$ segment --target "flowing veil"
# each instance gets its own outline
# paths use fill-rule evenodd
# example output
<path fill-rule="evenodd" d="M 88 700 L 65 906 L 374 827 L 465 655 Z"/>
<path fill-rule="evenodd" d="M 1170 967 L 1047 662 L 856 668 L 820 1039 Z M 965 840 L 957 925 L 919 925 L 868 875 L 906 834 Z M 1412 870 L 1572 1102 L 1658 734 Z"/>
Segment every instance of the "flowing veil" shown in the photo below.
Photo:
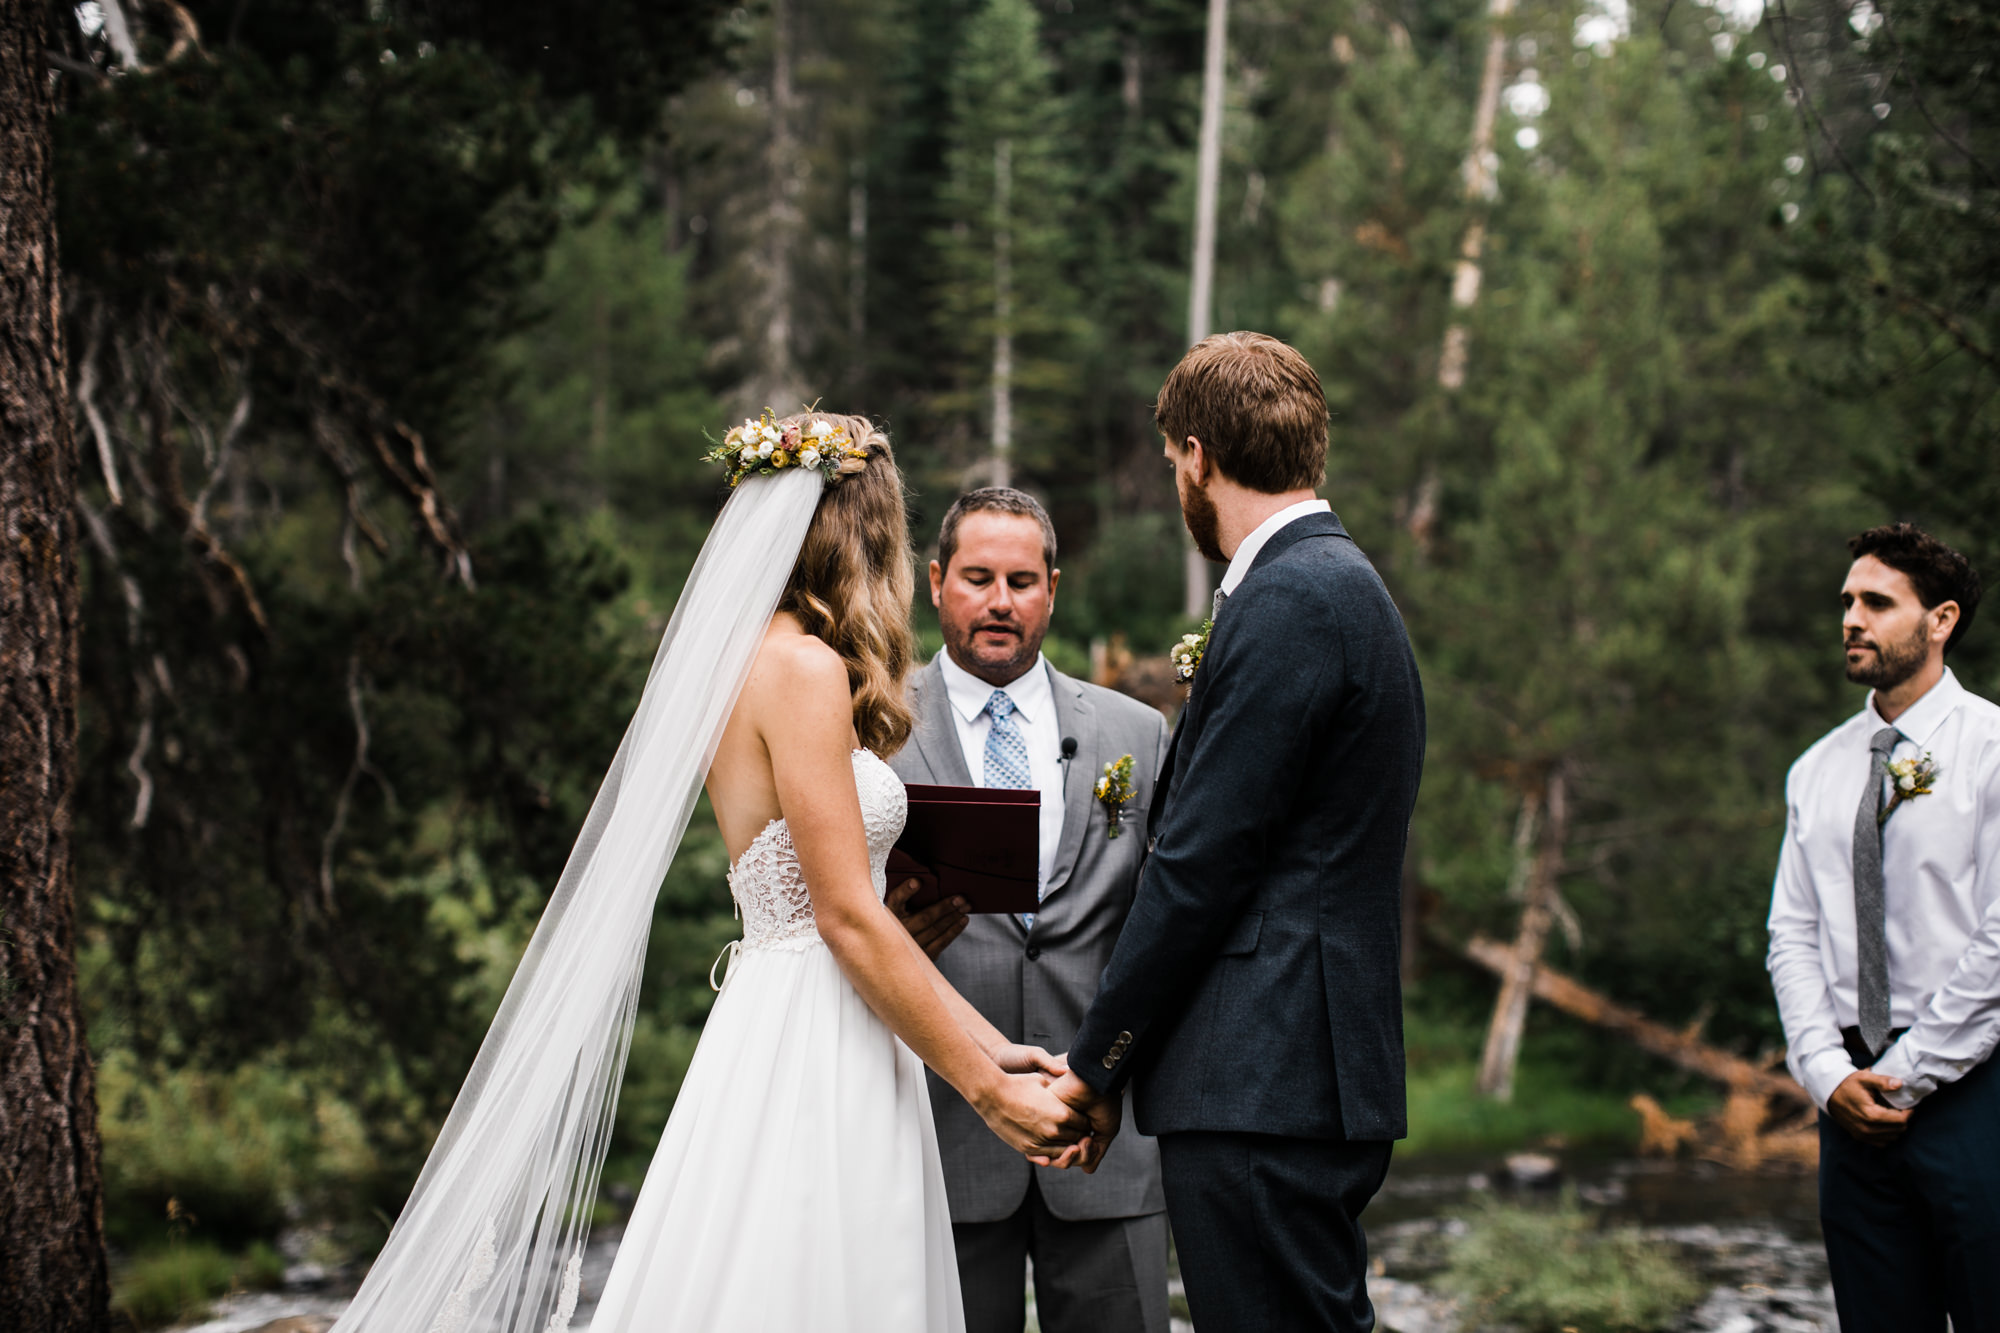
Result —
<path fill-rule="evenodd" d="M 333 1333 L 563 1333 L 574 1310 L 586 1232 L 629 1044 L 654 901 L 747 673 L 797 558 L 826 481 L 813 469 L 744 478 L 722 510 L 693 568 L 664 635 L 639 703 L 559 881 L 415 1187 L 373 1268 Z"/>

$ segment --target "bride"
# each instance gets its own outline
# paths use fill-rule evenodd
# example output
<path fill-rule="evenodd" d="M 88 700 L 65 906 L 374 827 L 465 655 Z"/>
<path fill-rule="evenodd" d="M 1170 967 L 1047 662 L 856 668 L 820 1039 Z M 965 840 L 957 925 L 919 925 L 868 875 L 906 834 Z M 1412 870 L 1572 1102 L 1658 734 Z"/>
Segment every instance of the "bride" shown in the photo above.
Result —
<path fill-rule="evenodd" d="M 901 484 L 886 437 L 863 418 L 812 413 L 772 419 L 737 426 L 710 458 L 729 466 L 733 492 L 688 579 L 633 721 L 471 1072 L 385 1248 L 334 1333 L 564 1332 L 576 1308 L 585 1233 L 629 1037 L 653 898 L 704 781 L 732 862 L 730 881 L 745 930 L 638 1198 L 591 1325 L 593 1333 L 753 1330 L 961 1330 L 964 1326 L 949 1219 L 923 1064 L 954 1086 L 1007 1144 L 1034 1158 L 1066 1166 L 1088 1153 L 1088 1124 L 1046 1089 L 1064 1065 L 1040 1048 L 1011 1045 L 951 988 L 883 905 L 885 860 L 906 816 L 903 788 L 884 762 L 912 729 L 902 690 L 913 647 L 907 623 L 913 579 Z"/>

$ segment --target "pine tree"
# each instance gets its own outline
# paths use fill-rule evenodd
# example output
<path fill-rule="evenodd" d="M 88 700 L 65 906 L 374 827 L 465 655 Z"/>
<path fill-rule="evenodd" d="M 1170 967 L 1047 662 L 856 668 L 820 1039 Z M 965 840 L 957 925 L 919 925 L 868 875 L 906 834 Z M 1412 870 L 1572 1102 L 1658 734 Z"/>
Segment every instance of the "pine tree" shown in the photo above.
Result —
<path fill-rule="evenodd" d="M 938 296 L 940 342 L 952 350 L 957 384 L 936 403 L 941 411 L 958 419 L 962 441 L 981 440 L 985 457 L 967 472 L 990 484 L 1008 484 L 1019 466 L 1016 440 L 1035 441 L 1061 430 L 1059 404 L 1072 382 L 1063 354 L 1072 310 L 1065 296 L 1063 257 L 1068 174 L 1060 157 L 1050 67 L 1040 47 L 1038 14 L 1028 0 L 991 0 L 967 25 L 952 73 L 952 108 L 937 243 L 945 282 Z M 1027 454 L 1029 463 L 1047 461 L 1045 445 Z"/>

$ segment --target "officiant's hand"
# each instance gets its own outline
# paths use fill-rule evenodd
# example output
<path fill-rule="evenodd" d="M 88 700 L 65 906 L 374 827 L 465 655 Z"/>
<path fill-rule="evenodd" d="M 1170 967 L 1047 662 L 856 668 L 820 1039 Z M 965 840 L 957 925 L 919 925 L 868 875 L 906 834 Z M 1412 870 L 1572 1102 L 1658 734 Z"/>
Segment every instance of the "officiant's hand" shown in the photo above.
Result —
<path fill-rule="evenodd" d="M 1030 1157 L 1039 1165 L 1062 1167 L 1079 1166 L 1088 1174 L 1094 1173 L 1118 1131 L 1122 1120 L 1122 1100 L 1117 1096 L 1105 1097 L 1074 1074 L 1066 1071 L 1050 1087 L 1050 1091 L 1067 1105 L 1088 1118 L 1091 1131 L 1089 1137 L 1054 1157 Z"/>
<path fill-rule="evenodd" d="M 992 1058 L 1001 1069 L 1014 1074 L 1040 1074 L 1046 1084 L 1068 1073 L 1066 1058 L 1051 1053 L 1037 1045 L 1011 1044 L 998 1047 L 991 1052 Z"/>
<path fill-rule="evenodd" d="M 1052 1094 L 1047 1079 L 1038 1073 L 1003 1073 L 972 1104 L 994 1133 L 1012 1148 L 1025 1155 L 1051 1159 L 1069 1151 L 1090 1134 L 1091 1120 Z"/>
<path fill-rule="evenodd" d="M 962 933 L 969 921 L 968 904 L 962 896 L 944 899 L 925 908 L 914 910 L 908 909 L 908 900 L 923 885 L 921 880 L 911 878 L 891 887 L 886 896 L 886 904 L 932 962 Z"/>

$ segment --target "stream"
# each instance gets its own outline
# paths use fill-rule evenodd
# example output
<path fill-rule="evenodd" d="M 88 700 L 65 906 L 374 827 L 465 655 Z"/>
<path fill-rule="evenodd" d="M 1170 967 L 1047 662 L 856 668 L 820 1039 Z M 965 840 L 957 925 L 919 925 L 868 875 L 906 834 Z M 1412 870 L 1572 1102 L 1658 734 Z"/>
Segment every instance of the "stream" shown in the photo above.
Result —
<path fill-rule="evenodd" d="M 1564 1153 L 1560 1158 L 1438 1155 L 1398 1162 L 1364 1217 L 1371 1247 L 1371 1289 L 1382 1333 L 1504 1333 L 1501 1329 L 1469 1326 L 1461 1310 L 1435 1288 L 1453 1236 L 1466 1230 L 1464 1216 L 1484 1198 L 1551 1199 L 1566 1186 L 1615 1225 L 1637 1225 L 1648 1238 L 1674 1247 L 1709 1287 L 1708 1296 L 1671 1326 L 1670 1333 L 1835 1333 L 1838 1329 L 1817 1218 L 1816 1187 L 1811 1174 L 1742 1173 L 1699 1162 L 1664 1162 Z M 300 1263 L 289 1272 L 287 1290 L 230 1296 L 216 1302 L 210 1318 L 176 1333 L 321 1333 L 346 1306 L 359 1275 Z M 600 1228 L 586 1252 L 582 1303 L 571 1328 L 583 1333 L 616 1249 L 619 1228 Z M 1194 1325 L 1176 1317 L 1173 1333 L 1194 1333 Z"/>

